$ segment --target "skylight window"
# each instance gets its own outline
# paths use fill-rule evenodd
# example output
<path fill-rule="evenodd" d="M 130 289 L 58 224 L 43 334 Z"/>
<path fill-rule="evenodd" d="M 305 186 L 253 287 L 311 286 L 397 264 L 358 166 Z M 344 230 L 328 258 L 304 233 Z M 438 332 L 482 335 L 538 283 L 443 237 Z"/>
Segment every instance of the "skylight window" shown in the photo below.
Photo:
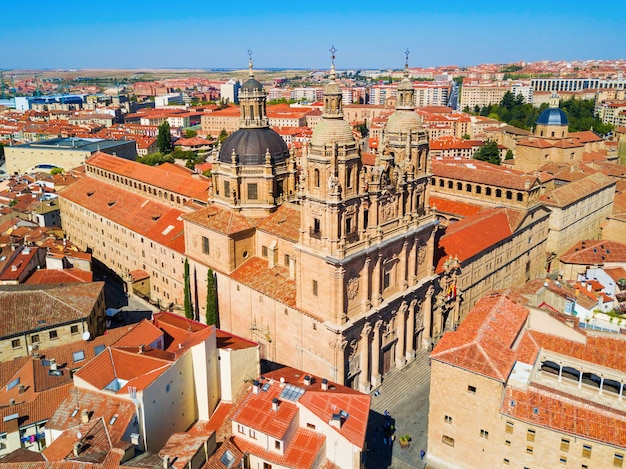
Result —
<path fill-rule="evenodd" d="M 172 225 L 170 225 L 162 231 L 162 235 L 164 236 L 170 233 L 174 228 L 174 226 Z"/>
<path fill-rule="evenodd" d="M 297 402 L 304 393 L 304 389 L 290 384 L 286 384 L 283 390 L 280 395 L 280 398 L 288 400 L 293 402 Z"/>
<path fill-rule="evenodd" d="M 115 378 L 103 389 L 115 392 L 117 392 L 118 391 L 128 383 L 128 381 L 120 378 Z"/>
<path fill-rule="evenodd" d="M 85 354 L 83 350 L 79 350 L 81 351 L 73 352 L 73 361 L 76 362 L 82 361 L 85 360 Z"/>
<path fill-rule="evenodd" d="M 227 469 L 231 468 L 233 464 L 235 459 L 233 454 L 228 450 L 227 449 L 220 459 L 220 461 Z"/>
<path fill-rule="evenodd" d="M 20 384 L 20 379 L 19 377 L 15 379 L 7 384 L 7 391 L 13 388 L 19 384 Z"/>

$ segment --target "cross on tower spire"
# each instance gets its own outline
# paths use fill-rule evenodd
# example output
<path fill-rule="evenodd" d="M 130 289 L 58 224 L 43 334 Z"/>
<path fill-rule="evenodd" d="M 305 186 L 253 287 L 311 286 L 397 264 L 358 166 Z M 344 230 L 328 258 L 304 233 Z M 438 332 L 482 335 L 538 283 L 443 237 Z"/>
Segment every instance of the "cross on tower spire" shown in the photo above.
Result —
<path fill-rule="evenodd" d="M 329 50 L 331 53 L 331 65 L 330 78 L 333 79 L 335 78 L 335 58 L 336 58 L 335 54 L 337 50 L 333 44 Z"/>
<path fill-rule="evenodd" d="M 254 77 L 253 69 L 252 56 L 252 50 L 248 49 L 247 52 L 249 56 L 249 77 L 252 78 Z"/>

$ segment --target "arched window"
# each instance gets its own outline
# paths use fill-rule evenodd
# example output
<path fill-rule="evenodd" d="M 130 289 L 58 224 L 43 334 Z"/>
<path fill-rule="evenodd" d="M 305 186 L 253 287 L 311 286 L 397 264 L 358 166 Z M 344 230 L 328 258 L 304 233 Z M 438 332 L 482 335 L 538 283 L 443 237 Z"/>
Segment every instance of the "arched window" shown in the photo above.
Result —
<path fill-rule="evenodd" d="M 314 186 L 316 187 L 320 187 L 320 176 L 319 169 L 315 168 L 314 171 L 313 177 L 314 181 Z"/>
<path fill-rule="evenodd" d="M 453 187 L 453 183 L 452 181 L 448 181 L 448 189 L 452 189 Z"/>
<path fill-rule="evenodd" d="M 443 179 L 439 179 L 439 185 L 440 187 L 444 187 L 444 181 Z"/>
<path fill-rule="evenodd" d="M 491 196 L 492 194 L 492 189 L 489 187 L 487 187 L 486 190 L 486 194 L 487 196 Z"/>
<path fill-rule="evenodd" d="M 349 167 L 347 173 L 347 180 L 346 182 L 347 188 L 352 188 L 353 184 L 353 174 L 354 172 L 352 167 Z"/>
<path fill-rule="evenodd" d="M 469 184 L 466 184 L 466 192 L 472 192 L 472 188 L 471 184 L 467 183 Z"/>
<path fill-rule="evenodd" d="M 512 192 L 510 191 L 506 191 L 506 199 L 508 200 L 512 200 Z"/>
<path fill-rule="evenodd" d="M 460 191 L 462 190 L 462 184 L 461 182 L 457 182 L 457 190 Z"/>
<path fill-rule="evenodd" d="M 518 202 L 522 202 L 523 200 L 523 194 L 518 192 L 517 195 L 517 200 Z"/>
<path fill-rule="evenodd" d="M 495 195 L 497 198 L 501 198 L 502 196 L 502 190 L 500 189 L 496 189 L 496 191 Z"/>
<path fill-rule="evenodd" d="M 482 187 L 480 186 L 476 186 L 475 192 L 477 193 L 475 194 L 481 194 L 482 190 Z"/>

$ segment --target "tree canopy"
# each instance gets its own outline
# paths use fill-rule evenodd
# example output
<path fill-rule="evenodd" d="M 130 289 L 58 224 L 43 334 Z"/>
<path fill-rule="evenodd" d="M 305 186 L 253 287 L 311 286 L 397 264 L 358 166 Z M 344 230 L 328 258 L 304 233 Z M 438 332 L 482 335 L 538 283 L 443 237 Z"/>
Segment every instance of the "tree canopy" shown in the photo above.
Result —
<path fill-rule="evenodd" d="M 170 153 L 173 149 L 171 134 L 171 130 L 169 122 L 165 121 L 158 127 L 157 146 L 160 154 L 165 154 Z"/>
<path fill-rule="evenodd" d="M 485 161 L 490 163 L 499 165 L 501 161 L 500 157 L 500 153 L 497 142 L 492 140 L 489 140 L 482 145 L 474 154 L 474 159 Z"/>
<path fill-rule="evenodd" d="M 516 95 L 507 91 L 499 104 L 480 107 L 476 105 L 473 110 L 475 114 L 496 119 L 516 127 L 529 130 L 533 128 L 540 115 L 548 106 L 545 102 L 538 108 L 525 102 L 521 94 Z M 560 103 L 560 107 L 568 117 L 570 133 L 592 129 L 602 136 L 614 128 L 611 124 L 603 124 L 594 114 L 594 100 L 581 100 L 574 97 Z"/>

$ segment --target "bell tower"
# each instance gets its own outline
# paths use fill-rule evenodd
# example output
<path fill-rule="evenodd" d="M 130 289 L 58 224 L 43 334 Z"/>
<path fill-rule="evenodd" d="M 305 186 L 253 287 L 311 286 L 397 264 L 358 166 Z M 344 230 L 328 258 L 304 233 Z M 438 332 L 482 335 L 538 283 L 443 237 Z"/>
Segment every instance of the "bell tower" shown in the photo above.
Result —
<path fill-rule="evenodd" d="M 341 252 L 346 246 L 358 238 L 358 231 L 363 228 L 363 215 L 360 202 L 359 192 L 361 164 L 360 153 L 349 124 L 344 118 L 342 103 L 342 90 L 337 80 L 335 66 L 335 56 L 336 50 L 333 45 L 330 50 L 331 54 L 331 65 L 329 81 L 324 88 L 324 107 L 321 120 L 314 129 L 310 145 L 304 152 L 302 174 L 300 184 L 300 196 L 302 204 L 301 245 L 316 252 L 321 252 L 335 256 L 341 256 Z"/>

